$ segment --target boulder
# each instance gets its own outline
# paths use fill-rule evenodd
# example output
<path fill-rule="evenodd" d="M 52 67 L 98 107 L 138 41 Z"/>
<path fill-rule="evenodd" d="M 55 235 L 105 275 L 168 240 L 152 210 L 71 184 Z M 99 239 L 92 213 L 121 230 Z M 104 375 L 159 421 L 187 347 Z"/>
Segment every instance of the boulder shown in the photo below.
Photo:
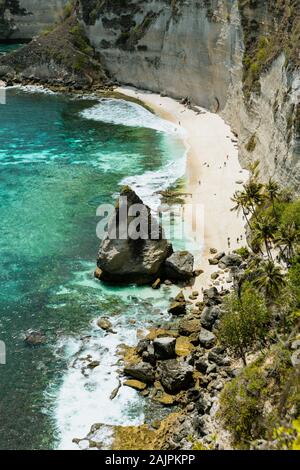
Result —
<path fill-rule="evenodd" d="M 204 291 L 203 296 L 203 301 L 205 305 L 209 306 L 218 305 L 222 303 L 221 296 L 216 287 L 212 287 Z"/>
<path fill-rule="evenodd" d="M 150 384 L 154 383 L 155 379 L 155 374 L 154 370 L 150 364 L 143 362 L 139 362 L 141 363 L 125 366 L 124 371 L 125 375 L 127 375 L 135 379 L 145 383 Z"/>
<path fill-rule="evenodd" d="M 176 340 L 176 344 L 175 349 L 176 355 L 180 357 L 185 357 L 189 355 L 195 349 L 193 344 L 191 340 L 188 337 L 184 336 L 179 336 Z"/>
<path fill-rule="evenodd" d="M 195 333 L 199 333 L 201 328 L 200 321 L 194 317 L 192 316 L 186 316 L 180 321 L 179 326 L 179 334 L 185 336 L 189 336 Z"/>
<path fill-rule="evenodd" d="M 159 371 L 161 375 L 161 382 L 165 390 L 171 394 L 175 394 L 183 390 L 193 387 L 194 383 L 193 372 L 193 368 L 187 364 L 179 362 L 176 360 L 168 360 L 161 363 L 159 367 Z"/>
<path fill-rule="evenodd" d="M 171 314 L 176 316 L 179 315 L 185 315 L 186 313 L 186 303 L 184 302 L 178 302 L 176 301 L 172 303 L 168 311 Z"/>
<path fill-rule="evenodd" d="M 97 326 L 103 330 L 108 332 L 112 331 L 112 323 L 106 317 L 102 317 L 97 320 Z"/>
<path fill-rule="evenodd" d="M 171 359 L 175 357 L 175 351 L 176 339 L 172 337 L 161 337 L 154 339 L 153 344 L 155 355 L 158 359 Z"/>
<path fill-rule="evenodd" d="M 204 328 L 202 328 L 200 333 L 199 338 L 200 345 L 204 347 L 205 348 L 209 348 L 213 346 L 216 340 L 216 338 L 214 334 Z"/>
<path fill-rule="evenodd" d="M 241 265 L 243 261 L 241 257 L 239 255 L 235 254 L 231 254 L 221 258 L 219 262 L 219 266 L 221 269 L 225 269 L 231 267 L 237 267 Z"/>
<path fill-rule="evenodd" d="M 208 354 L 208 360 L 213 363 L 218 365 L 219 366 L 226 366 L 230 365 L 230 361 L 229 358 L 225 357 L 224 356 L 213 351 L 210 351 Z"/>
<path fill-rule="evenodd" d="M 36 331 L 30 330 L 26 333 L 25 341 L 28 345 L 33 346 L 39 346 L 45 343 L 46 342 L 46 338 L 44 334 L 40 331 Z"/>
<path fill-rule="evenodd" d="M 157 222 L 156 218 L 152 215 L 149 207 L 144 205 L 142 201 L 130 187 L 124 187 L 120 193 L 120 197 L 113 214 L 108 225 L 108 231 L 101 244 L 97 261 L 97 266 L 101 272 L 101 280 L 107 282 L 125 284 L 135 283 L 138 284 L 145 284 L 152 283 L 160 277 L 159 274 L 165 261 L 172 253 L 172 247 L 165 238 L 161 225 Z M 135 236 L 132 230 L 139 222 L 139 239 Z M 139 209 L 141 209 L 137 216 L 132 215 L 132 212 L 136 214 Z"/>
<path fill-rule="evenodd" d="M 215 323 L 219 318 L 221 314 L 220 308 L 216 306 L 211 306 L 213 307 L 206 307 L 203 311 L 201 315 L 200 320 L 202 325 L 205 329 L 210 330 L 212 329 Z"/>
<path fill-rule="evenodd" d="M 131 380 L 126 380 L 124 383 L 124 385 L 132 388 L 136 390 L 141 391 L 145 390 L 147 386 L 145 383 L 138 380 L 130 379 Z"/>
<path fill-rule="evenodd" d="M 137 354 L 141 356 L 142 355 L 144 351 L 146 351 L 148 347 L 150 344 L 150 340 L 144 339 L 143 339 L 139 341 L 136 347 L 136 350 Z"/>
<path fill-rule="evenodd" d="M 165 277 L 172 280 L 177 281 L 183 281 L 190 280 L 193 276 L 194 258 L 192 254 L 186 251 L 182 251 L 180 252 L 176 252 L 166 259 L 164 267 Z"/>
<path fill-rule="evenodd" d="M 198 358 L 194 363 L 194 365 L 195 369 L 203 374 L 205 374 L 209 366 L 208 362 L 203 358 Z"/>

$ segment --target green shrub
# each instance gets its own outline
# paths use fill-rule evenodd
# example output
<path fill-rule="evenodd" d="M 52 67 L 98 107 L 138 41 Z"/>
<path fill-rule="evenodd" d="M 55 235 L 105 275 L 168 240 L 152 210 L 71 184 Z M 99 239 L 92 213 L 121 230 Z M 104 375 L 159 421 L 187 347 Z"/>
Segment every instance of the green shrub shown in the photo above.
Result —
<path fill-rule="evenodd" d="M 263 297 L 253 288 L 249 285 L 245 285 L 240 298 L 236 292 L 234 292 L 224 300 L 224 312 L 220 322 L 219 334 L 219 338 L 222 344 L 226 347 L 237 357 L 242 359 L 246 365 L 246 354 L 254 349 L 265 340 L 269 320 L 270 316 Z"/>

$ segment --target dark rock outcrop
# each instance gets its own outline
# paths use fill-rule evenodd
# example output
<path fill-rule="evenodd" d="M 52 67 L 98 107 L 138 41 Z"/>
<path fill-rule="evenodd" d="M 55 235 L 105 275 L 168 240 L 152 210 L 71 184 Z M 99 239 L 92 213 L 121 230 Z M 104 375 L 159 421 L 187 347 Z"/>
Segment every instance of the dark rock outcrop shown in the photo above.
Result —
<path fill-rule="evenodd" d="M 100 279 L 107 282 L 126 284 L 132 283 L 141 284 L 146 284 L 151 283 L 159 277 L 163 264 L 172 252 L 172 247 L 165 238 L 161 225 L 157 221 L 152 215 L 149 206 L 148 208 L 130 187 L 124 187 L 121 192 L 119 201 L 109 223 L 108 232 L 101 244 L 100 250 L 98 255 L 97 266 L 101 270 Z M 131 223 L 137 218 L 131 215 L 130 208 L 135 205 L 139 205 L 143 209 L 139 216 L 140 222 L 140 238 L 136 239 L 130 237 L 131 227 Z M 122 216 L 125 210 L 127 214 L 127 218 Z"/>

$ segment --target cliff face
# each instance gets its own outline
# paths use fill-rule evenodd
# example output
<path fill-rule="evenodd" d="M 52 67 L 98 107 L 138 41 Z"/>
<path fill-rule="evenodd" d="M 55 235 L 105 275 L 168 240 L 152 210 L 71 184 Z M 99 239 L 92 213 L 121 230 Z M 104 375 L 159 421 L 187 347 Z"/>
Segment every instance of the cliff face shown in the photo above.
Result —
<path fill-rule="evenodd" d="M 68 0 L 49 0 L 45 1 L 37 0 L 0 0 L 0 40 L 26 40 L 30 39 L 34 36 L 54 23 L 59 17 L 63 8 L 68 2 Z"/>
<path fill-rule="evenodd" d="M 177 98 L 188 96 L 197 104 L 221 113 L 239 135 L 240 157 L 243 163 L 260 158 L 262 171 L 265 178 L 273 175 L 285 185 L 297 186 L 300 181 L 299 144 L 300 122 L 299 98 L 300 88 L 300 77 L 298 60 L 300 25 L 299 13 L 300 9 L 299 0 L 198 0 L 133 0 L 126 2 L 119 0 L 81 0 L 81 18 L 91 43 L 101 54 L 104 64 L 112 76 L 121 82 L 157 92 L 163 92 Z"/>

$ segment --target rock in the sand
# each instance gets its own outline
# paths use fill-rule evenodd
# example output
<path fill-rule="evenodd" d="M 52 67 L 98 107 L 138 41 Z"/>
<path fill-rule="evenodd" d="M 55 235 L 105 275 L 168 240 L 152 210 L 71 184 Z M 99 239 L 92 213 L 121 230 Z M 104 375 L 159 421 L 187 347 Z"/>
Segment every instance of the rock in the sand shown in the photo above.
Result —
<path fill-rule="evenodd" d="M 180 321 L 179 326 L 179 334 L 185 336 L 189 336 L 195 333 L 199 333 L 201 328 L 200 321 L 194 317 L 192 316 L 186 316 Z"/>
<path fill-rule="evenodd" d="M 153 344 L 155 354 L 157 358 L 162 360 L 167 359 L 171 359 L 175 357 L 175 351 L 176 339 L 172 337 L 161 337 L 154 339 Z"/>
<path fill-rule="evenodd" d="M 221 314 L 220 308 L 216 306 L 211 306 L 213 307 L 206 307 L 203 311 L 200 318 L 201 322 L 202 325 L 205 329 L 210 330 L 212 329 L 215 323 L 219 318 Z"/>
<path fill-rule="evenodd" d="M 211 279 L 213 280 L 217 280 L 219 278 L 219 274 L 216 272 L 211 274 Z"/>
<path fill-rule="evenodd" d="M 100 279 L 107 282 L 127 284 L 133 283 L 140 284 L 147 284 L 155 281 L 158 277 L 165 260 L 172 254 L 172 247 L 165 238 L 161 225 L 157 221 L 151 213 L 150 208 L 144 205 L 142 201 L 132 189 L 126 186 L 122 190 L 115 211 L 110 220 L 108 228 L 108 233 L 102 241 L 97 261 L 97 265 L 101 272 Z M 137 223 L 137 218 L 128 213 L 131 207 L 136 204 L 140 205 L 143 209 L 139 216 L 140 232 L 140 238 L 136 239 L 129 235 L 132 231 L 132 223 Z M 116 234 L 122 234 L 122 236 L 116 237 Z M 125 213 L 125 217 L 122 217 L 123 212 Z"/>
<path fill-rule="evenodd" d="M 129 379 L 124 382 L 124 385 L 132 388 L 136 390 L 141 391 L 145 390 L 147 387 L 147 386 L 144 382 L 138 381 L 140 380 Z"/>
<path fill-rule="evenodd" d="M 218 265 L 219 261 L 217 259 L 213 258 L 209 258 L 208 260 L 210 265 Z"/>
<path fill-rule="evenodd" d="M 166 259 L 165 264 L 165 276 L 170 279 L 176 281 L 183 281 L 191 279 L 193 276 L 194 258 L 192 254 L 186 251 L 182 251 L 180 252 L 176 252 Z"/>
<path fill-rule="evenodd" d="M 112 331 L 112 323 L 106 317 L 102 317 L 97 320 L 97 326 L 103 330 L 106 331 Z"/>
<path fill-rule="evenodd" d="M 229 267 L 237 266 L 237 267 L 241 265 L 243 261 L 241 257 L 239 255 L 235 254 L 232 254 L 225 256 L 220 259 L 219 264 L 220 269 L 225 269 Z"/>
<path fill-rule="evenodd" d="M 25 342 L 30 346 L 38 346 L 42 345 L 46 342 L 46 338 L 44 334 L 40 331 L 36 331 L 30 330 L 26 333 Z"/>
<path fill-rule="evenodd" d="M 161 382 L 165 390 L 170 393 L 173 394 L 177 393 L 182 390 L 186 390 L 194 385 L 193 368 L 185 363 L 181 363 L 176 360 L 168 360 L 160 363 L 159 369 L 161 376 Z"/>
<path fill-rule="evenodd" d="M 155 379 L 155 374 L 154 370 L 150 364 L 143 362 L 139 362 L 141 363 L 125 366 L 124 371 L 125 375 L 127 375 L 133 378 L 145 383 L 150 384 L 154 383 Z"/>
<path fill-rule="evenodd" d="M 204 347 L 205 348 L 209 348 L 213 346 L 216 340 L 216 338 L 214 334 L 204 328 L 202 328 L 200 333 L 199 338 L 200 345 Z"/>

